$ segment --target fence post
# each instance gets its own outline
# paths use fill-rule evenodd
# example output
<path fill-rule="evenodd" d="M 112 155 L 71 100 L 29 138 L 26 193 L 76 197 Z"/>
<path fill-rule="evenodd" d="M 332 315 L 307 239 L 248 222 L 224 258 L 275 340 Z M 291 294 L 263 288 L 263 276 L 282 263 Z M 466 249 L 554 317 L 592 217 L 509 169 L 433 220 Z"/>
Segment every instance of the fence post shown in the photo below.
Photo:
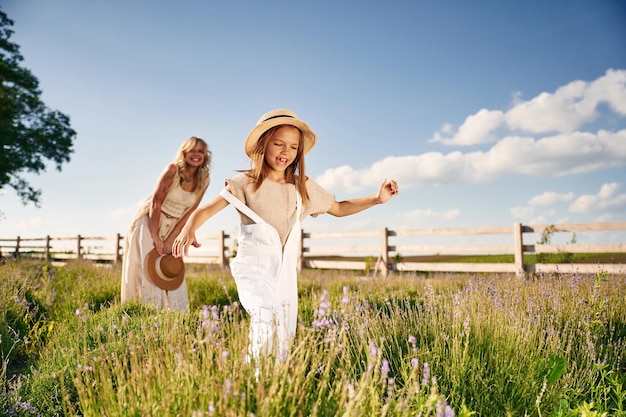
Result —
<path fill-rule="evenodd" d="M 381 270 L 383 278 L 387 276 L 389 271 L 389 255 L 388 250 L 389 252 L 388 241 L 388 230 L 386 226 L 382 231 L 381 242 L 381 256 L 380 254 L 382 265 Z"/>
<path fill-rule="evenodd" d="M 300 229 L 300 240 L 298 252 L 297 267 L 297 273 L 301 273 L 304 267 L 304 244 L 305 234 L 304 229 Z"/>
<path fill-rule="evenodd" d="M 523 261 L 523 238 L 522 227 L 521 223 L 514 223 L 513 227 L 514 239 L 514 261 L 516 269 L 516 274 L 521 277 L 523 276 L 525 271 L 525 267 Z"/>
<path fill-rule="evenodd" d="M 16 240 L 15 255 L 15 259 L 18 260 L 20 259 L 20 243 L 21 239 L 20 236 L 17 236 Z"/>
<path fill-rule="evenodd" d="M 81 251 L 82 247 L 82 238 L 80 234 L 77 237 L 77 258 L 78 260 L 82 259 L 82 255 Z"/>
<path fill-rule="evenodd" d="M 116 239 L 114 255 L 113 263 L 114 265 L 118 265 L 121 260 L 121 248 L 122 250 L 121 243 L 122 237 L 120 233 L 116 233 Z"/>
<path fill-rule="evenodd" d="M 219 235 L 219 249 L 218 262 L 221 267 L 224 268 L 226 267 L 226 258 L 225 253 L 226 249 L 225 240 L 225 234 L 223 230 L 220 230 Z"/>
<path fill-rule="evenodd" d="M 50 263 L 51 261 L 51 255 L 50 251 L 51 247 L 51 238 L 48 234 L 46 237 L 45 255 L 45 259 L 47 263 Z"/>

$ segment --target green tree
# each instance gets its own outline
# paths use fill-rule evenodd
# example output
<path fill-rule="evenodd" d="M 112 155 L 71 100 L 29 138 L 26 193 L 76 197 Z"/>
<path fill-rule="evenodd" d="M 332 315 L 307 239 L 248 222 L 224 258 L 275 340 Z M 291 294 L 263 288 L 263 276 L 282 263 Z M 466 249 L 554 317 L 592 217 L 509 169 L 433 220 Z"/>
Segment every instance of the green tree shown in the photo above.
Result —
<path fill-rule="evenodd" d="M 26 172 L 39 174 L 46 170 L 46 160 L 54 162 L 57 170 L 61 172 L 61 164 L 69 161 L 76 133 L 70 126 L 69 117 L 62 113 L 47 108 L 40 98 L 39 80 L 27 69 L 19 66 L 23 59 L 17 44 L 10 42 L 10 38 L 13 33 L 12 27 L 14 22 L 0 9 L 0 189 L 9 186 L 15 190 L 24 204 L 32 203 L 36 206 L 40 205 L 41 190 L 34 189 L 22 176 Z"/>

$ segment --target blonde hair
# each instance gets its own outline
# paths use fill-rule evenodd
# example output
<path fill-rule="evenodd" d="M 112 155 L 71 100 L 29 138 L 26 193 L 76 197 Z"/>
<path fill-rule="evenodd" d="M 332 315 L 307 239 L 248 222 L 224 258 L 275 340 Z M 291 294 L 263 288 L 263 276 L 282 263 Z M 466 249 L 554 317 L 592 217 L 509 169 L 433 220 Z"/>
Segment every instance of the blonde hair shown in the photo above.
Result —
<path fill-rule="evenodd" d="M 212 154 L 209 149 L 207 144 L 203 139 L 193 136 L 183 142 L 178 150 L 174 159 L 174 163 L 177 167 L 181 185 L 184 179 L 184 171 L 187 165 L 185 161 L 185 155 L 196 147 L 197 143 L 203 145 L 205 149 L 204 160 L 202 165 L 196 170 L 195 177 L 195 184 L 194 191 L 203 190 L 208 187 L 210 180 L 210 168 L 212 160 Z"/>
<path fill-rule="evenodd" d="M 265 160 L 265 154 L 268 143 L 275 132 L 282 127 L 289 126 L 297 129 L 300 133 L 297 155 L 293 163 L 286 168 L 286 182 L 295 184 L 298 191 L 302 198 L 303 205 L 308 204 L 309 198 L 306 188 L 305 164 L 303 147 L 303 135 L 301 130 L 292 125 L 279 125 L 266 130 L 259 138 L 251 154 L 250 159 L 251 168 L 244 171 L 254 184 L 254 191 L 258 190 L 263 182 L 267 177 L 270 170 L 269 166 Z"/>

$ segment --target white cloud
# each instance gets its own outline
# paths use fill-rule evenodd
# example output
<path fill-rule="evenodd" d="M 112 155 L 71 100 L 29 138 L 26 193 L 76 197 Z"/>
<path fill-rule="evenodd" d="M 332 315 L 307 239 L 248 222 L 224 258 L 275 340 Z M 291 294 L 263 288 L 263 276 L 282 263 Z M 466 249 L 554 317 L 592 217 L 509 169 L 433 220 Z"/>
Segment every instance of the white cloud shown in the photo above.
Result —
<path fill-rule="evenodd" d="M 456 145 L 473 145 L 483 143 L 490 143 L 498 140 L 492 132 L 504 123 L 503 112 L 498 110 L 493 111 L 485 109 L 481 109 L 480 111 L 473 115 L 468 116 L 463 124 L 459 128 L 457 133 L 450 139 L 445 138 L 442 134 L 448 134 L 452 132 L 451 125 L 449 124 L 444 125 L 440 131 L 436 133 L 430 141 Z"/>
<path fill-rule="evenodd" d="M 614 182 L 602 185 L 598 193 L 594 195 L 583 195 L 579 197 L 570 205 L 569 210 L 575 213 L 584 213 L 604 211 L 619 211 L 624 212 L 626 209 L 626 193 L 619 194 L 618 192 L 621 188 L 621 184 Z"/>
<path fill-rule="evenodd" d="M 433 138 L 429 141 L 432 142 L 444 142 L 444 143 L 448 141 L 444 135 L 447 136 L 453 131 L 453 127 L 451 124 L 447 123 L 448 124 L 444 124 L 440 130 L 434 134 Z"/>
<path fill-rule="evenodd" d="M 554 93 L 542 93 L 528 101 L 518 103 L 506 113 L 505 118 L 510 128 L 536 133 L 551 132 L 571 132 L 585 123 L 593 121 L 598 115 L 596 108 L 598 103 L 593 97 L 586 97 L 587 84 L 582 81 L 575 81 L 560 88 Z"/>
<path fill-rule="evenodd" d="M 361 220 L 350 222 L 344 225 L 343 225 L 342 229 L 346 231 L 355 231 L 366 230 L 371 227 L 370 226 L 371 224 L 371 220 L 368 216 L 368 218 Z"/>
<path fill-rule="evenodd" d="M 15 224 L 15 230 L 22 231 L 26 232 L 40 229 L 44 223 L 40 217 L 34 217 L 24 220 L 26 221 L 21 221 Z"/>
<path fill-rule="evenodd" d="M 545 224 L 549 223 L 554 224 L 567 223 L 570 221 L 569 217 L 559 216 L 560 213 L 552 209 L 541 213 L 537 212 L 536 207 L 541 206 L 547 206 L 555 204 L 573 201 L 569 207 L 569 212 L 574 213 L 592 213 L 596 215 L 595 221 L 600 222 L 605 221 L 609 221 L 614 218 L 614 213 L 623 213 L 626 209 L 626 193 L 619 193 L 622 186 L 620 183 L 613 182 L 602 185 L 597 194 L 591 195 L 584 195 L 574 198 L 574 194 L 570 192 L 566 193 L 546 192 L 531 198 L 528 203 L 528 206 L 521 206 L 513 207 L 510 212 L 514 219 L 527 224 Z"/>
<path fill-rule="evenodd" d="M 605 75 L 594 81 L 589 87 L 589 95 L 595 97 L 598 102 L 605 102 L 610 106 L 613 111 L 622 115 L 622 116 L 626 115 L 626 70 L 608 70 Z"/>
<path fill-rule="evenodd" d="M 140 205 L 138 204 L 137 203 L 137 207 L 125 207 L 116 209 L 110 213 L 110 217 L 114 219 L 127 219 L 132 218 L 137 211 Z"/>
<path fill-rule="evenodd" d="M 537 213 L 533 207 L 523 206 L 518 207 L 513 207 L 510 211 L 514 219 L 524 224 L 535 225 L 550 223 L 557 223 L 559 222 L 549 221 L 549 219 L 554 217 L 557 213 L 553 210 L 549 210 L 545 212 L 541 213 Z"/>
<path fill-rule="evenodd" d="M 614 218 L 614 216 L 612 214 L 608 213 L 609 214 L 605 214 L 601 215 L 594 219 L 595 222 L 611 222 Z"/>
<path fill-rule="evenodd" d="M 404 215 L 405 219 L 415 222 L 415 221 L 446 220 L 454 219 L 459 217 L 461 212 L 459 209 L 453 209 L 442 212 L 438 212 L 431 209 L 419 209 L 408 212 Z"/>
<path fill-rule="evenodd" d="M 533 197 L 528 201 L 528 205 L 535 206 L 542 205 L 542 206 L 558 204 L 559 203 L 568 202 L 574 199 L 575 195 L 571 192 L 563 194 L 554 192 L 545 192 L 541 194 Z"/>
<path fill-rule="evenodd" d="M 566 216 L 561 217 L 557 218 L 554 224 L 565 224 L 570 223 L 570 218 Z"/>
<path fill-rule="evenodd" d="M 429 141 L 450 145 L 464 146 L 496 142 L 497 138 L 494 133 L 496 129 L 506 127 L 512 131 L 526 132 L 531 134 L 560 133 L 572 133 L 587 123 L 593 122 L 600 114 L 598 109 L 601 104 L 607 104 L 615 112 L 621 115 L 626 115 L 626 70 L 608 70 L 604 75 L 591 82 L 577 80 L 559 88 L 553 93 L 544 92 L 527 101 L 522 100 L 519 91 L 514 94 L 512 106 L 508 111 L 483 109 L 468 117 L 455 134 L 450 123 L 447 123 Z"/>
<path fill-rule="evenodd" d="M 591 82 L 574 81 L 558 89 L 552 94 L 545 92 L 526 102 L 517 99 L 514 106 L 506 113 L 505 118 L 510 128 L 536 133 L 553 132 L 571 132 L 579 128 L 586 123 L 594 121 L 599 115 L 598 106 L 604 103 L 608 104 L 612 110 L 622 115 L 626 115 L 626 70 L 608 70 L 605 75 Z"/>
<path fill-rule="evenodd" d="M 470 183 L 485 182 L 505 174 L 514 174 L 538 177 L 562 176 L 590 172 L 597 170 L 626 165 L 626 130 L 615 132 L 601 130 L 596 134 L 579 132 L 546 137 L 536 140 L 532 138 L 510 136 L 503 139 L 488 150 L 465 153 L 453 152 L 446 154 L 438 152 L 430 152 L 418 155 L 390 156 L 365 168 L 356 170 L 346 165 L 327 170 L 315 180 L 328 190 L 344 190 L 355 192 L 378 187 L 383 179 L 396 179 L 401 187 L 408 187 L 424 184 L 434 185 L 452 183 Z"/>
<path fill-rule="evenodd" d="M 523 206 L 519 206 L 517 207 L 513 207 L 510 211 L 514 219 L 527 219 L 532 217 L 536 215 L 533 208 L 531 207 Z"/>
<path fill-rule="evenodd" d="M 347 165 L 327 170 L 316 179 L 326 189 L 336 191 L 359 192 L 364 189 L 377 189 L 383 179 L 397 179 L 401 189 L 422 184 L 432 185 L 487 182 L 503 175 L 517 175 L 539 177 L 564 176 L 626 166 L 626 129 L 612 131 L 600 129 L 596 132 L 574 130 L 596 118 L 600 103 L 607 103 L 608 107 L 621 116 L 626 115 L 626 70 L 610 70 L 593 82 L 575 81 L 560 88 L 553 93 L 543 93 L 529 101 L 522 101 L 515 95 L 515 105 L 508 111 L 482 109 L 474 115 L 469 115 L 456 133 L 449 123 L 434 135 L 430 142 L 459 145 L 483 144 L 495 140 L 496 132 L 501 135 L 490 148 L 471 152 L 429 152 L 415 155 L 389 156 L 367 167 L 356 169 Z M 557 195 L 544 195 L 535 199 L 532 204 L 545 204 L 551 198 L 565 198 Z M 585 210 L 587 199 L 583 198 L 572 206 L 574 210 Z M 522 130 L 531 134 L 520 134 L 519 130 L 506 132 L 506 127 Z"/>

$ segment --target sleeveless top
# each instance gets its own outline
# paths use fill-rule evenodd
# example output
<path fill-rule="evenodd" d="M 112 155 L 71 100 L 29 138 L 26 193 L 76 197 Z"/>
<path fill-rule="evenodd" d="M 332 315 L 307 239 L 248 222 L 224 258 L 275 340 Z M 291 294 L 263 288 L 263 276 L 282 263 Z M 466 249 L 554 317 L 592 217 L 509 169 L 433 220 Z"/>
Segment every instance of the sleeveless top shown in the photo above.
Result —
<path fill-rule="evenodd" d="M 162 203 L 161 208 L 162 213 L 169 217 L 180 219 L 188 209 L 194 205 L 197 199 L 197 195 L 193 192 L 184 191 L 179 181 L 175 181 Z"/>
<path fill-rule="evenodd" d="M 162 217 L 166 217 L 172 219 L 178 219 L 184 216 L 189 209 L 193 206 L 198 198 L 206 190 L 197 189 L 192 192 L 187 192 L 181 188 L 179 172 L 177 172 L 162 204 Z M 152 195 L 149 195 L 143 202 L 137 212 L 131 224 L 130 231 L 134 230 L 138 223 L 144 216 L 149 214 L 152 201 Z"/>

